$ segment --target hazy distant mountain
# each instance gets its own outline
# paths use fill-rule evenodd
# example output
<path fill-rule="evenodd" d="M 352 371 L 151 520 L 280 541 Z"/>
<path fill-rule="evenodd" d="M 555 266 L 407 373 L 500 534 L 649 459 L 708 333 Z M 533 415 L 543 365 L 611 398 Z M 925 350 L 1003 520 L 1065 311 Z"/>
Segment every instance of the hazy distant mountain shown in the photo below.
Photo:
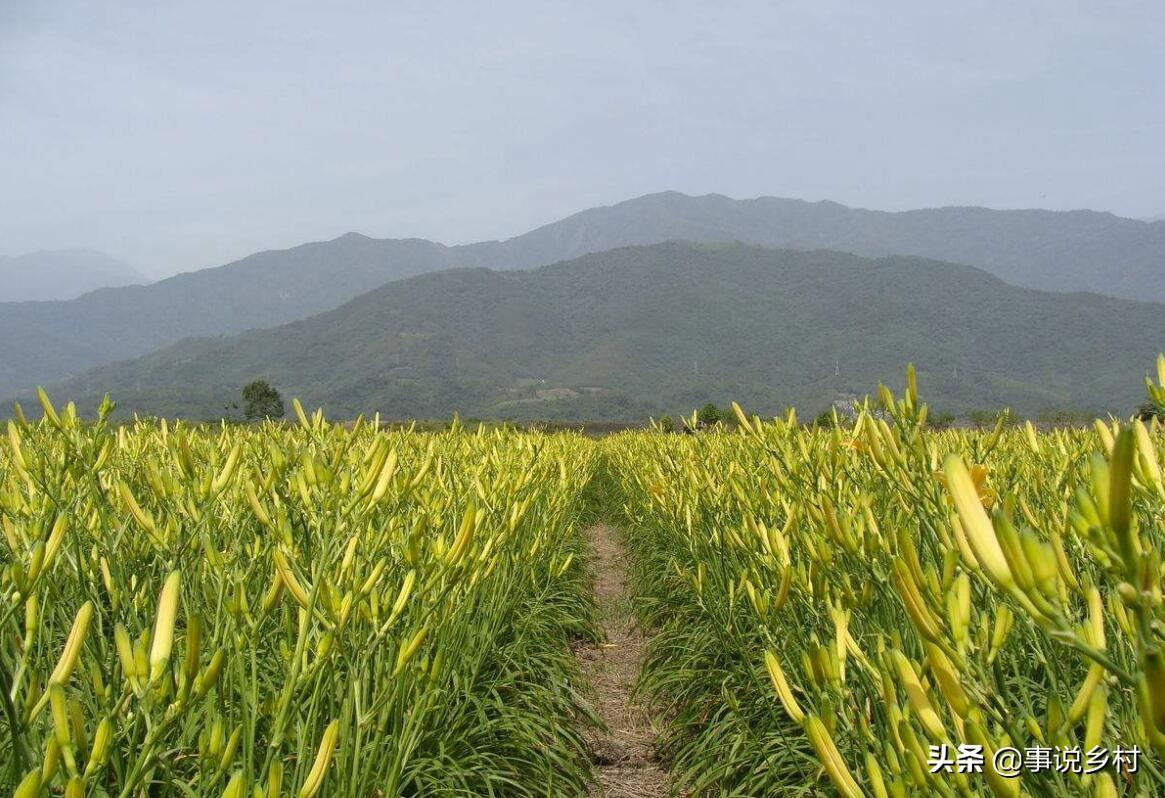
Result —
<path fill-rule="evenodd" d="M 147 278 L 130 265 L 99 252 L 85 249 L 42 251 L 11 257 L 0 256 L 0 302 L 39 300 L 63 300 L 72 299 L 99 288 L 132 285 L 147 282 Z"/>
<path fill-rule="evenodd" d="M 1165 221 L 1165 213 L 1154 216 L 1143 218 L 1143 221 L 1150 223 L 1161 222 Z"/>
<path fill-rule="evenodd" d="M 0 351 L 0 397 L 37 384 L 55 381 L 110 361 L 138 356 L 192 335 L 228 334 L 259 327 L 269 327 L 327 310 L 392 279 L 458 265 L 444 246 L 421 240 L 376 241 L 352 233 L 330 242 L 303 245 L 289 250 L 259 253 L 222 267 L 178 275 L 149 285 L 100 290 L 68 302 L 0 304 L 0 336 L 6 343 Z"/>
<path fill-rule="evenodd" d="M 1051 291 L 1090 291 L 1116 297 L 1165 301 L 1165 227 L 1094 211 L 996 210 L 972 207 L 953 207 L 897 212 L 854 209 L 832 202 L 809 202 L 771 197 L 737 201 L 717 194 L 695 197 L 667 191 L 607 207 L 584 211 L 515 239 L 527 253 L 542 255 L 557 250 L 567 257 L 623 245 L 678 239 L 697 241 L 732 240 L 769 246 L 803 249 L 825 248 L 874 257 L 894 254 L 911 255 L 973 265 L 1016 285 Z"/>
<path fill-rule="evenodd" d="M 1129 413 L 1142 398 L 1144 376 L 1165 337 L 1165 315 L 1157 305 L 1083 294 L 1050 293 L 1015 287 L 974 268 L 906 257 L 872 260 L 835 252 L 771 250 L 744 246 L 671 243 L 609 251 L 527 272 L 452 270 L 391 283 L 313 319 L 227 338 L 190 340 L 134 361 L 107 366 L 51 390 L 62 401 L 74 397 L 90 408 L 107 389 L 124 410 L 213 418 L 254 378 L 265 377 L 285 392 L 341 417 L 379 410 L 391 417 L 441 417 L 458 410 L 466 417 L 633 419 L 733 399 L 758 412 L 776 413 L 789 403 L 814 412 L 839 395 L 866 393 L 881 379 L 899 384 L 906 361 L 916 363 L 926 398 L 943 411 L 1009 406 L 1027 412 L 1053 407 Z"/>
<path fill-rule="evenodd" d="M 1087 290 L 1122 297 L 1165 301 L 1165 281 L 1159 278 L 1165 259 L 1165 227 L 1094 212 L 995 211 L 978 208 L 949 208 L 892 213 L 851 209 L 831 202 L 814 203 L 768 197 L 740 201 L 717 195 L 695 197 L 669 191 L 582 212 L 507 241 L 448 247 L 422 240 L 376 240 L 353 234 L 331 241 L 253 255 L 226 266 L 181 275 L 147 286 L 100 291 L 69 302 L 0 306 L 0 332 L 7 344 L 0 353 L 0 396 L 76 374 L 103 363 L 137 356 L 189 336 L 227 334 L 310 317 L 395 279 L 452 267 L 529 268 L 615 247 L 673 240 L 734 241 L 793 248 L 826 248 L 873 256 L 907 254 L 975 265 L 1014 284 L 1058 291 Z"/>

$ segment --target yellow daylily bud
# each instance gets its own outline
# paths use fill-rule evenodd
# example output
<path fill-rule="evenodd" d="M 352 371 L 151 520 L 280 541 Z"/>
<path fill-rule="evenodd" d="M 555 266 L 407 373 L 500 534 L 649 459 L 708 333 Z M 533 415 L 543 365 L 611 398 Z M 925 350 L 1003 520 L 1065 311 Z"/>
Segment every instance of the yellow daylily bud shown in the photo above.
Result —
<path fill-rule="evenodd" d="M 49 680 L 50 684 L 62 684 L 67 681 L 80 655 L 81 649 L 95 608 L 91 601 L 86 601 L 79 610 L 76 616 L 61 657 Z"/>
<path fill-rule="evenodd" d="M 414 568 L 407 573 L 390 613 L 389 619 L 385 622 L 390 626 L 400 615 L 403 611 L 408 601 L 417 577 L 417 573 Z"/>
<path fill-rule="evenodd" d="M 88 761 L 84 773 L 85 778 L 89 778 L 107 763 L 113 737 L 113 728 L 111 719 L 107 717 L 101 720 L 95 733 Z"/>
<path fill-rule="evenodd" d="M 284 585 L 295 600 L 302 608 L 307 609 L 310 603 L 310 595 L 301 584 L 291 569 L 290 564 L 282 552 L 277 548 L 272 552 L 278 574 Z"/>
<path fill-rule="evenodd" d="M 811 714 L 805 716 L 804 725 L 808 737 L 822 765 L 834 786 L 844 798 L 864 798 L 864 794 L 841 757 L 827 729 L 817 716 Z"/>
<path fill-rule="evenodd" d="M 47 394 L 42 387 L 38 386 L 36 390 L 38 400 L 41 405 L 45 418 L 55 427 L 59 429 L 62 427 L 62 422 Z"/>
<path fill-rule="evenodd" d="M 1017 798 L 1020 794 L 1020 780 L 1002 775 L 994 767 L 995 748 L 983 729 L 976 720 L 967 721 L 966 728 L 967 738 L 970 743 L 982 747 L 985 766 L 984 773 L 989 787 L 998 798 Z"/>
<path fill-rule="evenodd" d="M 1014 579 L 1005 556 L 967 470 L 961 458 L 956 455 L 948 455 L 944 464 L 948 487 L 956 506 L 964 532 L 979 564 L 1001 587 L 1008 588 L 1014 585 Z"/>
<path fill-rule="evenodd" d="M 940 648 L 932 644 L 926 644 L 926 650 L 927 660 L 931 670 L 934 674 L 940 690 L 947 702 L 958 716 L 965 718 L 971 707 L 971 703 L 966 693 L 963 689 L 956 669 Z"/>
<path fill-rule="evenodd" d="M 339 731 L 339 720 L 333 720 L 326 729 L 323 736 L 313 765 L 298 794 L 298 798 L 313 798 L 321 789 L 329 766 L 332 759 Z"/>
<path fill-rule="evenodd" d="M 236 771 L 232 776 L 222 794 L 222 798 L 244 798 L 247 788 L 245 774 L 241 771 Z"/>
<path fill-rule="evenodd" d="M 400 648 L 392 675 L 393 679 L 398 676 L 420 647 L 424 640 L 428 631 L 428 627 L 424 626 L 419 630 L 414 635 L 405 645 Z"/>
<path fill-rule="evenodd" d="M 936 741 L 947 740 L 947 733 L 942 723 L 917 675 L 911 662 L 898 649 L 890 653 L 899 679 L 906 691 L 908 700 L 912 709 L 929 736 Z"/>
<path fill-rule="evenodd" d="M 150 683 L 156 683 L 161 677 L 169 662 L 173 641 L 177 612 L 180 596 L 181 575 L 177 570 L 168 576 L 160 594 L 149 660 Z"/>
<path fill-rule="evenodd" d="M 13 798 L 40 798 L 42 789 L 42 776 L 40 768 L 36 768 L 28 772 L 20 782 L 13 793 Z"/>
<path fill-rule="evenodd" d="M 795 700 L 775 653 L 770 650 L 765 652 L 765 665 L 774 688 L 785 710 L 795 722 L 800 723 L 804 720 L 804 714 Z"/>

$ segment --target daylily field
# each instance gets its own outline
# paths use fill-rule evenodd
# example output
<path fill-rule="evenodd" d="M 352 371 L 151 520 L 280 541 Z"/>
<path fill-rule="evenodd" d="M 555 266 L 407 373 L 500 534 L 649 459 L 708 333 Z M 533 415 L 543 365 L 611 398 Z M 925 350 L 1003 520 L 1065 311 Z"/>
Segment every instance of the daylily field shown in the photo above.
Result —
<path fill-rule="evenodd" d="M 253 426 L 87 419 L 42 397 L 41 419 L 12 418 L 0 451 L 0 700 L 0 784 L 17 796 L 294 796 L 587 795 L 595 775 L 586 737 L 596 721 L 574 649 L 599 637 L 586 528 L 601 519 L 621 528 L 634 580 L 633 611 L 650 639 L 637 688 L 659 731 L 657 754 L 677 788 L 693 795 L 1044 796 L 1165 795 L 1165 651 L 1162 647 L 1163 437 L 1158 423 L 1106 418 L 1087 428 L 1040 430 L 1027 423 L 982 430 L 930 428 L 912 376 L 902 397 L 884 390 L 850 422 L 806 427 L 790 416 L 766 421 L 737 408 L 733 423 L 687 436 L 646 429 L 602 438 L 460 426 L 433 433 L 330 423 L 320 414 Z M 1002 774 L 992 764 L 1004 748 L 1049 761 L 1047 767 Z M 1072 749 L 1108 752 L 1094 773 L 1055 764 Z M 942 766 L 962 745 L 985 754 L 981 773 Z M 1161 381 L 1150 383 L 1151 397 L 1165 406 Z"/>

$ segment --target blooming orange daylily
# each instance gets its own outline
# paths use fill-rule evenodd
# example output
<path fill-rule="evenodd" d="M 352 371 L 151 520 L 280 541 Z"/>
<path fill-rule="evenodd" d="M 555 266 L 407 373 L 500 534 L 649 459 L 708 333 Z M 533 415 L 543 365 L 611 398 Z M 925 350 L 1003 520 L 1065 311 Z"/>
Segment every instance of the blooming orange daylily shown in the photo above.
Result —
<path fill-rule="evenodd" d="M 997 493 L 987 485 L 987 478 L 988 472 L 985 465 L 973 465 L 969 471 L 977 494 L 985 509 L 990 509 L 995 503 L 997 499 Z M 942 470 L 935 471 L 935 477 L 944 488 L 948 487 L 946 476 Z M 948 505 L 955 506 L 951 495 L 947 491 L 946 500 Z"/>

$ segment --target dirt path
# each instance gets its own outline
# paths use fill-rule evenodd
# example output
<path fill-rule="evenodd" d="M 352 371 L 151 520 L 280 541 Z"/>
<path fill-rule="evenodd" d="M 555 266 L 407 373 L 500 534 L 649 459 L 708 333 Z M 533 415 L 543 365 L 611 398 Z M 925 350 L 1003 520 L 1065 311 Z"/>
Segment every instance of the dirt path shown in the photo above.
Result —
<path fill-rule="evenodd" d="M 631 693 L 638 674 L 645 640 L 634 624 L 626 566 L 626 554 L 619 540 L 617 531 L 608 525 L 598 524 L 586 531 L 595 552 L 595 590 L 600 609 L 605 642 L 597 646 L 587 646 L 578 651 L 583 671 L 595 692 L 595 709 L 608 728 L 609 734 L 597 736 L 591 742 L 592 754 L 600 781 L 591 794 L 597 798 L 650 798 L 667 795 L 667 773 L 653 757 L 655 736 L 645 711 L 631 701 Z"/>

